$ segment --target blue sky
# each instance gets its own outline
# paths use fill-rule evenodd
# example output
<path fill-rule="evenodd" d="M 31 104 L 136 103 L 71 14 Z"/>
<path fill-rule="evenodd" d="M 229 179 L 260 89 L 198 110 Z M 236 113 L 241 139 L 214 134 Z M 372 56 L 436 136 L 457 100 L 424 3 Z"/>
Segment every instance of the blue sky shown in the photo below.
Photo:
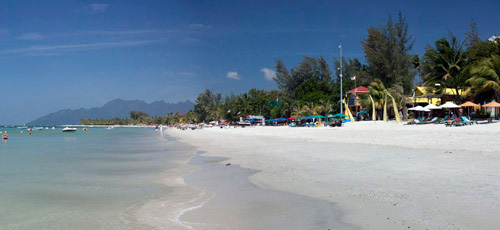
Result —
<path fill-rule="evenodd" d="M 283 59 L 288 66 L 295 64 L 305 56 L 324 56 L 331 64 L 334 57 L 338 56 L 338 45 L 342 43 L 345 58 L 364 58 L 360 42 L 366 35 L 366 27 L 386 22 L 389 11 L 395 15 L 400 9 L 408 20 L 410 32 L 415 39 L 414 53 L 422 54 L 426 45 L 451 31 L 462 38 L 472 17 L 476 21 L 482 40 L 495 34 L 500 34 L 497 15 L 500 3 L 495 1 L 302 1 L 83 1 L 62 0 L 58 1 L 1 1 L 0 9 L 0 124 L 21 124 L 56 110 L 95 107 L 115 98 L 140 99 L 150 102 L 157 100 L 175 102 L 188 99 L 193 100 L 199 92 L 207 88 L 226 94 L 244 92 L 253 87 L 267 89 L 275 88 L 274 82 L 268 80 L 276 58 Z"/>

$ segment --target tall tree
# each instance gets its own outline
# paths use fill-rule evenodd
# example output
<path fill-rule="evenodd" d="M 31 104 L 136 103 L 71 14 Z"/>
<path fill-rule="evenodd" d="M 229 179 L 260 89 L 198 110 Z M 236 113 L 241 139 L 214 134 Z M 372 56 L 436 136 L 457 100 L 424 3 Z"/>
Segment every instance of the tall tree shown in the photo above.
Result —
<path fill-rule="evenodd" d="M 195 102 L 194 111 L 197 116 L 198 121 L 214 120 L 218 119 L 217 114 L 217 109 L 222 103 L 222 97 L 220 93 L 216 94 L 214 94 L 211 90 L 207 89 L 206 88 L 205 92 L 199 94 Z"/>
<path fill-rule="evenodd" d="M 425 59 L 426 74 L 425 77 L 425 85 L 429 87 L 433 88 L 437 85 L 440 87 L 454 88 L 455 92 L 455 98 L 457 102 L 461 101 L 459 90 L 465 88 L 465 82 L 467 75 L 466 64 L 467 66 L 467 58 L 463 48 L 464 42 L 460 42 L 451 32 L 449 39 L 444 38 L 438 39 L 435 43 L 435 47 L 428 46 L 424 55 Z"/>
<path fill-rule="evenodd" d="M 275 80 L 280 90 L 290 95 L 295 98 L 296 96 L 296 89 L 302 85 L 307 82 L 316 82 L 320 84 L 324 82 L 328 84 L 331 82 L 331 72 L 328 65 L 326 61 L 323 57 L 316 58 L 308 57 L 304 57 L 302 61 L 294 66 L 289 72 L 282 60 L 276 60 L 276 76 Z"/>
<path fill-rule="evenodd" d="M 368 37 L 361 42 L 365 53 L 365 57 L 369 66 L 368 71 L 372 76 L 372 78 L 379 78 L 386 86 L 390 87 L 395 84 L 402 85 L 405 93 L 409 93 L 413 87 L 413 80 L 415 76 L 415 72 L 412 65 L 411 60 L 412 55 L 409 53 L 412 48 L 414 42 L 408 32 L 408 23 L 400 11 L 398 17 L 398 21 L 394 23 L 390 14 L 386 24 L 368 28 Z"/>
<path fill-rule="evenodd" d="M 466 33 L 466 43 L 467 47 L 471 47 L 477 44 L 481 41 L 478 34 L 477 26 L 474 20 L 472 18 L 470 25 L 469 23 L 470 29 L 470 31 Z"/>
<path fill-rule="evenodd" d="M 474 95 L 479 97 L 485 100 L 494 99 L 499 100 L 500 82 L 500 56 L 494 55 L 490 57 L 492 58 L 484 59 L 476 65 L 472 67 L 471 73 L 472 77 L 466 81 L 471 85 L 471 90 Z"/>

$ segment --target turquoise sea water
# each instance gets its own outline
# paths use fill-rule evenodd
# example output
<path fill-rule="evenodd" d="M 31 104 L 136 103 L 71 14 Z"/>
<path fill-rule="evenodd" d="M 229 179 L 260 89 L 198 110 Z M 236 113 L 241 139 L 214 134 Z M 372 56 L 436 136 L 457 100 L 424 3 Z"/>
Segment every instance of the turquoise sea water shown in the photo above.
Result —
<path fill-rule="evenodd" d="M 51 130 L 33 131 L 31 137 L 25 132 L 21 135 L 19 129 L 1 129 L 8 130 L 9 140 L 0 142 L 0 229 L 150 229 L 135 221 L 134 214 L 141 204 L 151 199 L 168 195 L 168 187 L 162 185 L 159 179 L 161 171 L 173 166 L 168 162 L 180 156 L 174 151 L 176 147 L 172 145 L 153 129 L 145 128 L 117 128 L 110 130 L 102 128 L 89 128 L 87 132 L 80 129 L 75 133 L 62 133 L 61 129 Z"/>

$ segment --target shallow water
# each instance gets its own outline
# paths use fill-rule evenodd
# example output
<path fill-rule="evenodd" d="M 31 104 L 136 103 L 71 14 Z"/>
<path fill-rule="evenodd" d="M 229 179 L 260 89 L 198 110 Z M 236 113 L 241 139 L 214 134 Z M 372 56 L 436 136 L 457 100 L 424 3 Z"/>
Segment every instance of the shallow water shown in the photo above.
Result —
<path fill-rule="evenodd" d="M 160 182 L 161 171 L 174 166 L 168 162 L 177 159 L 179 153 L 171 150 L 178 148 L 167 141 L 160 141 L 165 138 L 152 129 L 130 128 L 116 128 L 112 130 L 101 128 L 89 128 L 87 132 L 80 129 L 75 133 L 62 133 L 61 129 L 51 130 L 33 131 L 30 137 L 27 132 L 20 134 L 20 129 L 0 129 L 8 130 L 9 140 L 0 142 L 0 229 L 149 229 L 150 227 L 137 223 L 134 216 L 135 210 L 144 203 L 154 198 L 168 196 L 169 188 Z"/>

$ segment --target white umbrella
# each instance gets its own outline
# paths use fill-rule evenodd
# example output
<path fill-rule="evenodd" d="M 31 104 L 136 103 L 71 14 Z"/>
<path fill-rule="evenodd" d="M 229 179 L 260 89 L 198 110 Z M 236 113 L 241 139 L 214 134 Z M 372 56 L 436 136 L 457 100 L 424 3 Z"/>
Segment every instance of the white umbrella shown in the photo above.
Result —
<path fill-rule="evenodd" d="M 441 109 L 441 108 L 433 104 L 428 104 L 428 105 L 423 108 L 425 109 L 429 109 L 430 110 L 437 109 Z"/>
<path fill-rule="evenodd" d="M 423 107 L 421 106 L 418 106 L 408 109 L 410 111 L 422 111 Z"/>
<path fill-rule="evenodd" d="M 446 103 L 440 106 L 440 108 L 461 108 L 461 107 L 451 102 L 446 102 Z"/>

